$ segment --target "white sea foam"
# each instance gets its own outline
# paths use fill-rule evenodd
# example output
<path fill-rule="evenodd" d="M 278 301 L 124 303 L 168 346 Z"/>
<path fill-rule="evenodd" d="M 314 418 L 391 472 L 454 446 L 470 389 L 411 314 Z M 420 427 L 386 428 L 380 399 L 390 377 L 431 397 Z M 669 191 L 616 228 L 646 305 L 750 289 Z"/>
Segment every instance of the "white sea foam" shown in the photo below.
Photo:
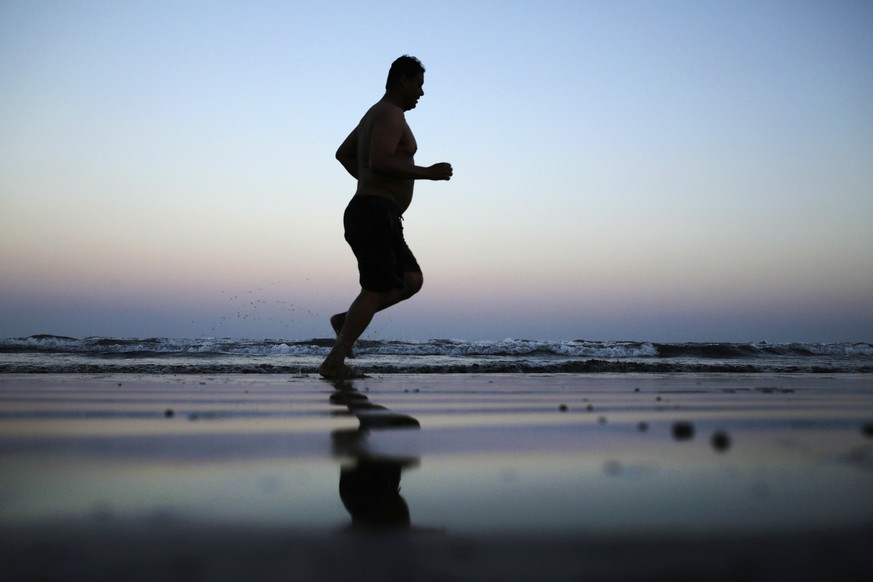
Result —
<path fill-rule="evenodd" d="M 356 348 L 359 356 L 354 365 L 369 370 L 436 372 L 441 371 L 666 372 L 864 372 L 873 372 L 873 345 L 866 343 L 713 343 L 657 344 L 649 342 L 574 340 L 536 340 L 507 338 L 498 341 L 480 340 L 442 339 L 423 341 L 361 340 Z M 42 335 L 23 338 L 0 339 L 0 372 L 117 371 L 164 373 L 206 372 L 210 373 L 315 371 L 333 343 L 332 338 L 297 341 L 274 339 L 203 338 L 191 339 L 159 338 L 75 338 Z"/>

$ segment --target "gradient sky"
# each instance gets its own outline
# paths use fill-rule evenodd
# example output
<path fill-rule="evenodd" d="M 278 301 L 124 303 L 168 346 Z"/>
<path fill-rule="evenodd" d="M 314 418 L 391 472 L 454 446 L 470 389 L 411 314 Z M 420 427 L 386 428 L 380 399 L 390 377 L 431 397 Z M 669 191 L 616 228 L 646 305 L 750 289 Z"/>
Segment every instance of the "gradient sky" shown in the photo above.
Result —
<path fill-rule="evenodd" d="M 417 55 L 427 68 L 424 99 L 406 116 L 419 142 L 418 164 L 450 161 L 455 171 L 451 182 L 419 182 L 405 223 L 408 240 L 424 269 L 425 287 L 413 300 L 377 316 L 366 337 L 408 339 L 624 339 L 662 341 L 872 341 L 873 333 L 873 3 L 866 1 L 455 1 L 428 2 L 0 1 L 0 338 L 34 334 L 305 339 L 330 336 L 327 316 L 346 307 L 358 290 L 355 262 L 342 237 L 341 215 L 355 185 L 332 155 L 366 109 L 381 97 L 389 64 L 402 53 Z"/>

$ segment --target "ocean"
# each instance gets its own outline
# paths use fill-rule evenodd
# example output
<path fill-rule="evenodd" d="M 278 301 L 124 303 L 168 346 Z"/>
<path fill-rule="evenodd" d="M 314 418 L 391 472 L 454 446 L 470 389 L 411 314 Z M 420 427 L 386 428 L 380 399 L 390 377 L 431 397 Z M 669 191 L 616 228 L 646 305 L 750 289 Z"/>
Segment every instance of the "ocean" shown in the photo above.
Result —
<path fill-rule="evenodd" d="M 873 372 L 873 343 L 660 343 L 636 341 L 550 340 L 509 339 L 486 341 L 438 339 L 425 341 L 361 340 L 356 346 L 356 357 L 347 362 L 356 370 L 365 373 L 735 373 L 833 374 Z M 67 337 L 51 335 L 36 335 L 27 337 L 0 339 L 0 373 L 86 373 L 199 374 L 314 374 L 333 344 L 334 339 L 313 339 L 307 340 L 204 338 L 193 339 L 151 338 Z"/>

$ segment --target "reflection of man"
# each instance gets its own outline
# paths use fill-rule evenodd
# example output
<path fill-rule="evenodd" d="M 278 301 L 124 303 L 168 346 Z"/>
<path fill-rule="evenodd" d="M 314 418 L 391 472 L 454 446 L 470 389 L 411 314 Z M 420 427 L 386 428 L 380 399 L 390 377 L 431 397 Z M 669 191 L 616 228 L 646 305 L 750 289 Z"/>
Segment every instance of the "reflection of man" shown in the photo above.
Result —
<path fill-rule="evenodd" d="M 373 461 L 359 461 L 357 466 L 342 468 L 339 486 L 341 500 L 352 517 L 352 526 L 359 527 L 410 528 L 410 515 L 408 507 L 400 492 L 400 484 L 402 464 L 397 462 L 371 460 Z"/>
<path fill-rule="evenodd" d="M 354 343 L 368 326 L 376 312 L 409 298 L 420 290 L 424 280 L 418 263 L 404 240 L 401 216 L 411 203 L 415 180 L 450 180 L 453 168 L 447 163 L 438 163 L 428 167 L 416 166 L 413 160 L 418 146 L 405 118 L 404 112 L 413 109 L 423 94 L 424 68 L 417 58 L 402 55 L 391 65 L 383 98 L 370 108 L 337 150 L 336 157 L 349 173 L 357 179 L 357 189 L 344 214 L 345 238 L 357 258 L 362 290 L 347 311 L 330 317 L 331 324 L 337 334 L 337 342 L 319 369 L 324 377 L 341 377 L 350 374 L 345 362 Z"/>
<path fill-rule="evenodd" d="M 345 405 L 350 413 L 358 419 L 360 425 L 356 430 L 340 429 L 332 433 L 335 455 L 352 460 L 354 464 L 347 464 L 341 469 L 339 491 L 344 506 L 352 516 L 352 528 L 406 529 L 411 527 L 410 514 L 407 503 L 400 494 L 400 482 L 403 469 L 418 463 L 417 456 L 385 455 L 369 449 L 368 438 L 371 430 L 402 429 L 419 429 L 420 425 L 417 419 L 407 415 L 395 413 L 383 406 L 370 402 L 367 396 L 356 390 L 350 381 L 345 379 L 333 379 L 334 390 L 330 397 L 330 403 Z"/>

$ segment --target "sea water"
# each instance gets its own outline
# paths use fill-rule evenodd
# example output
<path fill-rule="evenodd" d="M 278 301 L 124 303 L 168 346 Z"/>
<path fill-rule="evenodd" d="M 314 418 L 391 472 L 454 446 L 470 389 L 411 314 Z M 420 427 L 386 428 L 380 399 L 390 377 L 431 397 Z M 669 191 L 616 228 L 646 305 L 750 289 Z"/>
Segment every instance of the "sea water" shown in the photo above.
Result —
<path fill-rule="evenodd" d="M 615 373 L 873 373 L 873 343 L 660 343 L 639 341 L 553 340 L 510 339 L 482 340 L 435 339 L 426 341 L 360 340 L 356 346 L 356 357 L 347 363 L 364 373 Z M 306 340 L 217 338 L 123 338 L 95 337 L 77 338 L 49 335 L 36 335 L 27 337 L 0 339 L 0 373 L 148 373 L 203 374 L 253 373 L 264 374 L 306 374 L 315 373 L 335 340 L 319 338 Z"/>

